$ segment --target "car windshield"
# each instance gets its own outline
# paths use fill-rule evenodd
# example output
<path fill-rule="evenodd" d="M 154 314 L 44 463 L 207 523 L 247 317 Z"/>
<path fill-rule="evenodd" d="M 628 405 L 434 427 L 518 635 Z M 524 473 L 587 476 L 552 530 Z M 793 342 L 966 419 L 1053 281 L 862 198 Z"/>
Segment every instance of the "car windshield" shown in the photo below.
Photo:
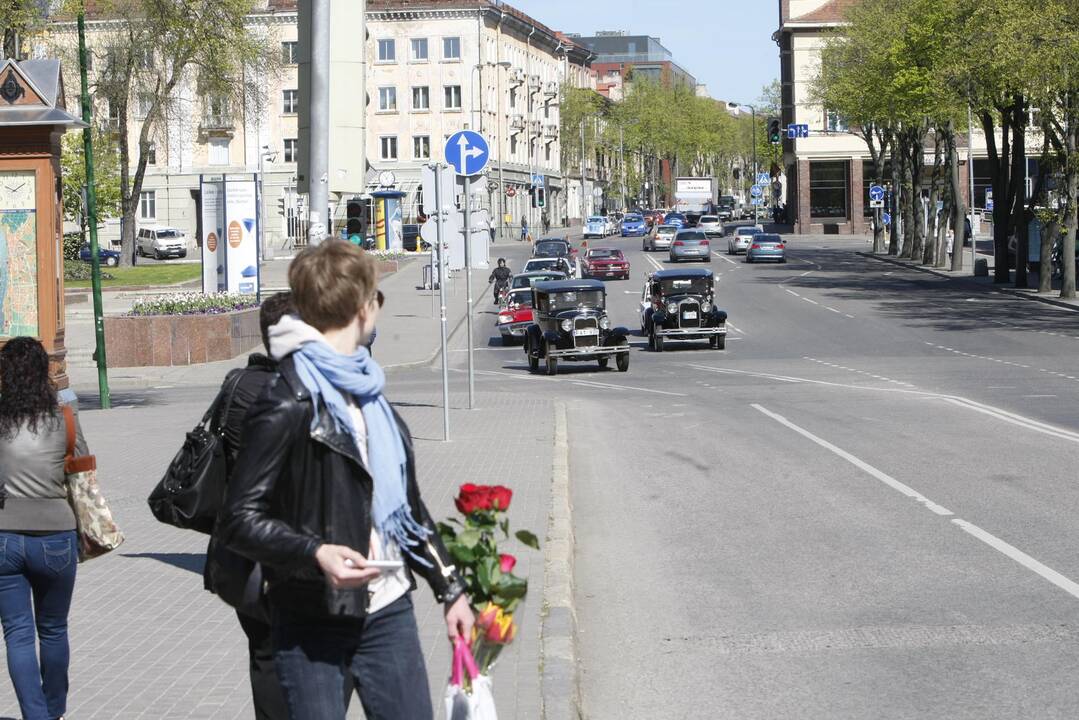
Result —
<path fill-rule="evenodd" d="M 508 300 L 508 304 L 516 304 L 520 305 L 531 306 L 532 302 L 532 294 L 530 289 L 510 293 Z"/>
<path fill-rule="evenodd" d="M 562 266 L 560 258 L 553 258 L 549 259 L 531 260 L 526 265 L 526 270 L 531 271 L 560 268 Z"/>
<path fill-rule="evenodd" d="M 701 224 L 708 223 L 718 223 L 719 221 L 718 216 L 702 216 L 699 221 Z"/>
<path fill-rule="evenodd" d="M 721 196 L 718 203 L 721 206 L 732 206 L 736 203 L 734 197 L 730 196 Z"/>
<path fill-rule="evenodd" d="M 660 290 L 663 296 L 679 295 L 683 294 L 702 295 L 710 294 L 712 285 L 710 278 L 698 277 L 700 278 L 683 278 L 665 279 L 660 282 Z"/>
<path fill-rule="evenodd" d="M 761 229 L 754 227 L 741 227 L 737 229 L 736 234 L 745 236 L 761 234 Z"/>
<path fill-rule="evenodd" d="M 604 308 L 604 293 L 600 290 L 582 290 L 551 293 L 548 307 L 551 312 L 577 308 Z"/>
<path fill-rule="evenodd" d="M 567 247 L 565 243 L 554 241 L 549 241 L 536 244 L 536 254 L 550 256 L 565 254 L 567 250 Z"/>
<path fill-rule="evenodd" d="M 677 213 L 671 213 L 667 215 L 667 220 L 685 220 L 685 216 L 681 214 Z"/>
<path fill-rule="evenodd" d="M 701 232 L 681 232 L 676 237 L 677 240 L 689 243 L 697 243 L 706 240 L 706 236 Z"/>
<path fill-rule="evenodd" d="M 677 232 L 677 228 L 672 226 L 662 226 L 657 230 L 657 234 L 666 235 L 672 235 Z"/>
<path fill-rule="evenodd" d="M 520 275 L 514 277 L 512 287 L 515 288 L 529 288 L 537 282 L 553 280 L 560 280 L 566 278 L 565 273 L 559 272 L 551 272 L 543 274 L 526 276 Z"/>
<path fill-rule="evenodd" d="M 643 218 L 639 215 L 633 214 L 629 214 L 624 217 L 624 222 L 641 222 Z"/>
<path fill-rule="evenodd" d="M 759 234 L 755 237 L 754 241 L 758 243 L 782 243 L 783 241 L 779 235 L 769 234 Z"/>
<path fill-rule="evenodd" d="M 179 238 L 181 235 L 179 231 L 175 230 L 158 230 L 157 233 L 157 239 L 166 239 Z"/>
<path fill-rule="evenodd" d="M 605 222 L 605 218 L 601 217 L 591 217 L 588 219 L 588 223 L 601 223 Z"/>
<path fill-rule="evenodd" d="M 597 249 L 589 250 L 588 257 L 589 259 L 602 258 L 622 258 L 622 253 L 620 250 L 607 248 L 601 248 Z"/>

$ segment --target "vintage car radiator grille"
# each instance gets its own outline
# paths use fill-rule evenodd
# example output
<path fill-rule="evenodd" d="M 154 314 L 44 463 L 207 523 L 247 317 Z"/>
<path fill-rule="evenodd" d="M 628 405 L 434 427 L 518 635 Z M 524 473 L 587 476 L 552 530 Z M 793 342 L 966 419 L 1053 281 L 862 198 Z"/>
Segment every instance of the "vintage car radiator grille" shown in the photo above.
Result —
<path fill-rule="evenodd" d="M 579 336 L 575 335 L 575 345 L 577 348 L 598 346 L 600 340 L 597 333 L 592 335 L 585 335 Z M 598 323 L 596 318 L 576 318 L 574 325 L 574 331 L 589 328 L 594 329 L 598 329 Z"/>
<path fill-rule="evenodd" d="M 700 327 L 700 306 L 697 300 L 684 300 L 680 303 L 679 310 L 679 326 L 683 328 L 695 328 Z M 696 315 L 695 319 L 686 319 L 685 315 L 688 312 Z"/>

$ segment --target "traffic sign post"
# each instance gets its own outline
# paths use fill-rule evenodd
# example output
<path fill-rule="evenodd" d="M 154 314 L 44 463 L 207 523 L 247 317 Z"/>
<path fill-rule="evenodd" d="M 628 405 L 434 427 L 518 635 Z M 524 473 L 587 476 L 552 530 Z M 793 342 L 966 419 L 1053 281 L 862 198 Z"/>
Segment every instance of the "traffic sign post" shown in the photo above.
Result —
<path fill-rule="evenodd" d="M 464 185 L 464 223 L 463 232 L 465 263 L 467 306 L 466 321 L 468 384 L 468 407 L 473 410 L 475 393 L 474 380 L 473 317 L 474 302 L 472 290 L 472 276 L 471 190 L 472 177 L 482 172 L 488 164 L 490 155 L 488 143 L 484 137 L 478 133 L 470 130 L 463 130 L 452 135 L 447 139 L 443 155 L 456 174 L 463 177 Z"/>
<path fill-rule="evenodd" d="M 761 198 L 763 195 L 763 187 L 760 185 L 752 185 L 750 193 L 753 198 Z"/>
<path fill-rule="evenodd" d="M 872 185 L 869 189 L 870 208 L 884 208 L 885 191 L 883 187 L 879 185 Z"/>
<path fill-rule="evenodd" d="M 761 185 L 765 185 L 771 182 L 771 177 L 769 173 L 765 172 L 759 172 L 756 177 L 756 184 Z"/>
<path fill-rule="evenodd" d="M 443 203 L 445 199 L 442 191 L 442 177 L 446 172 L 446 168 L 439 163 L 429 166 L 433 175 L 432 181 L 435 208 L 432 214 L 435 220 L 437 254 L 439 265 L 440 331 L 440 339 L 442 359 L 444 440 L 449 442 L 449 390 L 448 367 L 447 316 L 445 281 L 447 275 L 446 262 Z"/>

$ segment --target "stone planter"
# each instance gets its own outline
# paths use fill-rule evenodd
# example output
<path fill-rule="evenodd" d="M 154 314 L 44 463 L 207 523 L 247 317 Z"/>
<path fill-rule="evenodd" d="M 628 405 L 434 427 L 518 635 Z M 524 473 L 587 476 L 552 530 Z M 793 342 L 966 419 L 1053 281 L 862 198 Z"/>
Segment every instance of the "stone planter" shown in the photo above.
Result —
<path fill-rule="evenodd" d="M 209 315 L 146 316 L 142 317 L 119 316 L 105 318 L 105 339 L 108 364 L 112 367 L 169 366 L 196 364 L 231 359 L 261 344 L 258 307 L 228 313 Z"/>

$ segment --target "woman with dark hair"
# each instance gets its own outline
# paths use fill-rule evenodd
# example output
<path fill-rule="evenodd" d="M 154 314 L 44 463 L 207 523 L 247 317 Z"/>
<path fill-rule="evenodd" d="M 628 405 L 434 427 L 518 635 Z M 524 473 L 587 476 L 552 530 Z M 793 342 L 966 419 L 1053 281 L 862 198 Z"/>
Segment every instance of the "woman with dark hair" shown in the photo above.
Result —
<path fill-rule="evenodd" d="M 35 338 L 19 337 L 8 341 L 0 351 L 0 621 L 3 627 L 8 669 L 24 720 L 56 720 L 66 713 L 69 655 L 67 621 L 78 563 L 75 516 L 68 502 L 65 478 L 66 424 L 49 373 L 49 359 L 44 346 Z M 76 414 L 76 456 L 87 452 Z"/>

